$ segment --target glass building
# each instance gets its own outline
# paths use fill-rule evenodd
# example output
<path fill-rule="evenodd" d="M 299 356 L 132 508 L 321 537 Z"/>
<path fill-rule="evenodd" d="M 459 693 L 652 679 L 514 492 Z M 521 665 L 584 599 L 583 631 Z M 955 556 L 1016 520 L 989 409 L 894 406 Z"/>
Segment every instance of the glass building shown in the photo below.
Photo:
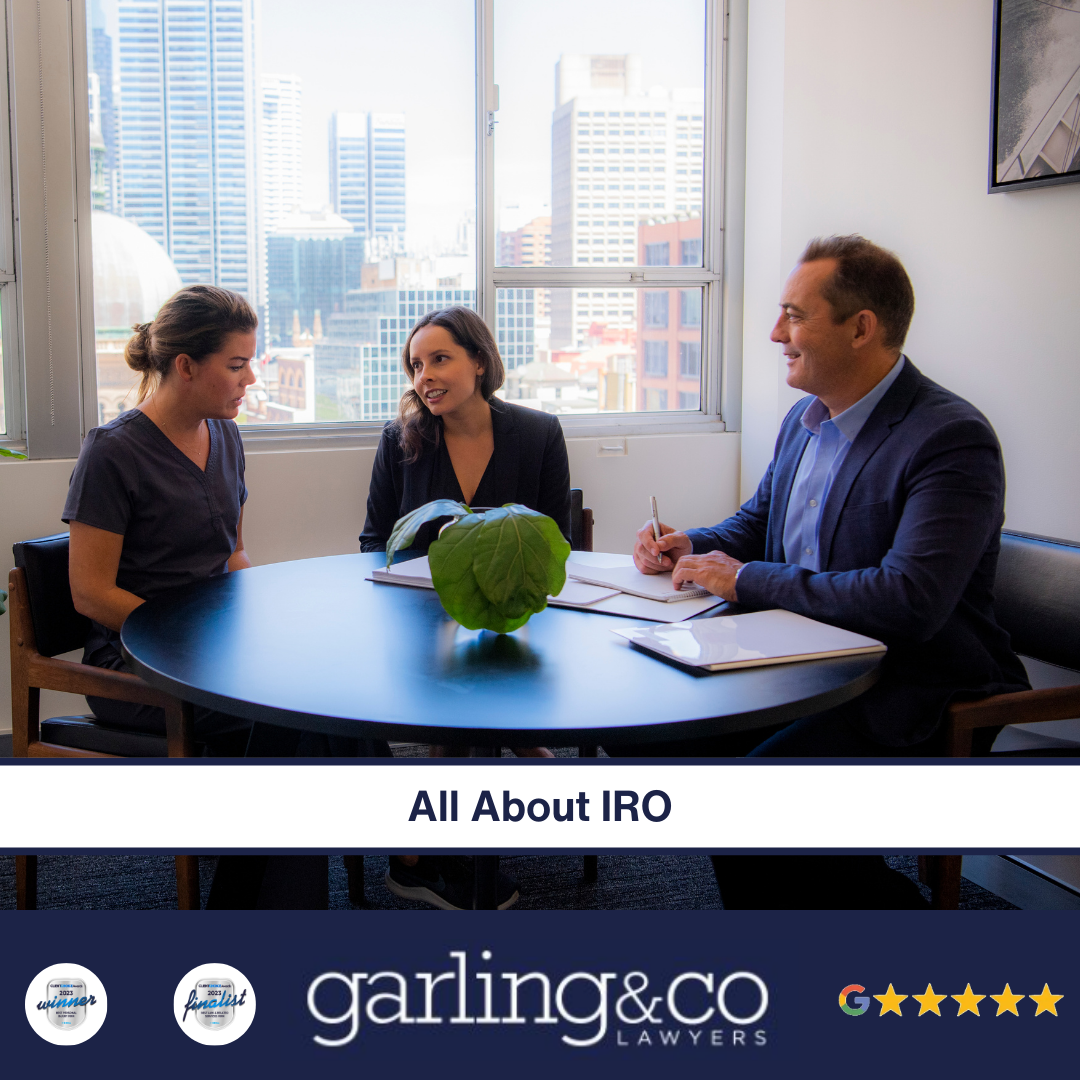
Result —
<path fill-rule="evenodd" d="M 119 19 L 121 213 L 144 228 L 168 253 L 185 283 L 208 282 L 254 297 L 257 267 L 254 130 L 254 0 L 120 0 Z"/>
<path fill-rule="evenodd" d="M 404 114 L 333 112 L 330 120 L 329 161 L 331 203 L 334 211 L 349 221 L 368 242 L 367 250 L 369 262 L 404 252 L 406 219 L 405 194 L 405 155 L 406 127 Z"/>

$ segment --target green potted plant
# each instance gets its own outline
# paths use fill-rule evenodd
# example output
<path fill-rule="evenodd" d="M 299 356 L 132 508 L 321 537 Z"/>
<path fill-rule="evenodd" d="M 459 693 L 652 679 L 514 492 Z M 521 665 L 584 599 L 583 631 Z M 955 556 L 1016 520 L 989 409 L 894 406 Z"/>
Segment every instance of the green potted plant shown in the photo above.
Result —
<path fill-rule="evenodd" d="M 547 607 L 547 596 L 559 594 L 566 582 L 565 564 L 571 549 L 553 519 L 517 503 L 476 513 L 464 504 L 444 499 L 430 502 L 398 520 L 386 545 L 387 567 L 392 566 L 395 553 L 411 544 L 422 524 L 447 515 L 454 519 L 440 530 L 439 538 L 430 545 L 428 555 L 433 585 L 447 613 L 468 630 L 486 629 L 504 635 L 523 626 L 531 616 Z"/>

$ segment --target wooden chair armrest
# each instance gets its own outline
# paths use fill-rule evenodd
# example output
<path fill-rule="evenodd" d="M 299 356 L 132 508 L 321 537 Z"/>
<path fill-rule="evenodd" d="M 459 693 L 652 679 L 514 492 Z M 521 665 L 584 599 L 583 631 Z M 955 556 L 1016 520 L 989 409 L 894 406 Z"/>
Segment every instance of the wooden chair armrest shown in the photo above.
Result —
<path fill-rule="evenodd" d="M 978 728 L 1061 720 L 1080 716 L 1080 685 L 1075 685 L 991 696 L 980 700 L 953 703 L 948 710 L 948 716 L 955 728 L 969 731 Z"/>
<path fill-rule="evenodd" d="M 31 686 L 80 695 L 92 695 L 117 700 L 165 708 L 176 702 L 173 697 L 151 686 L 135 675 L 34 654 L 27 659 L 28 681 Z"/>

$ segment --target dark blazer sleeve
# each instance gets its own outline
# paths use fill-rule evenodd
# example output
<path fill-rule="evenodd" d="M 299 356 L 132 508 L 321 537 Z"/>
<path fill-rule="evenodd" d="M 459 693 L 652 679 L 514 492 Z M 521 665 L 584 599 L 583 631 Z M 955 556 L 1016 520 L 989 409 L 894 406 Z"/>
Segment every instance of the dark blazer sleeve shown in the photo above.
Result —
<path fill-rule="evenodd" d="M 997 439 L 986 422 L 964 417 L 935 428 L 910 455 L 903 480 L 903 509 L 890 546 L 879 564 L 851 570 L 816 572 L 788 563 L 750 562 L 739 576 L 739 602 L 757 607 L 776 606 L 879 638 L 901 638 L 924 643 L 940 631 L 952 614 L 1002 520 L 1004 476 Z M 858 527 L 853 519 L 848 531 Z"/>
<path fill-rule="evenodd" d="M 403 476 L 401 460 L 401 450 L 398 444 L 396 424 L 391 423 L 384 428 L 373 466 L 368 494 L 366 522 L 359 538 L 362 552 L 384 551 L 394 525 L 399 517 L 403 490 Z"/>
<path fill-rule="evenodd" d="M 571 534 L 571 515 L 570 478 L 568 458 L 562 427 L 557 417 L 551 415 L 544 446 L 540 474 L 537 510 L 552 518 L 558 525 L 565 538 L 570 542 Z"/>

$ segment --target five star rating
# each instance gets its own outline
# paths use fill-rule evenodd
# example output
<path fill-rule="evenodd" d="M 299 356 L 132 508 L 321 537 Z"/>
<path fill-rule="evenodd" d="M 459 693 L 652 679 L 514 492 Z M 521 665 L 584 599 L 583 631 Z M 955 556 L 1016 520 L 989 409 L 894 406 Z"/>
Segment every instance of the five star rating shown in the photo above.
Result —
<path fill-rule="evenodd" d="M 998 994 L 975 993 L 969 982 L 963 992 L 954 994 L 938 993 L 930 982 L 922 993 L 904 994 L 898 993 L 891 982 L 885 993 L 871 995 L 880 1005 L 879 1017 L 892 1013 L 898 1016 L 910 1015 L 961 1016 L 969 1013 L 976 1016 L 1030 1015 L 1039 1016 L 1045 1013 L 1058 1017 L 1058 1004 L 1065 995 L 1053 993 L 1046 983 L 1040 993 L 1027 995 L 1014 992 L 1008 982 Z M 840 993 L 840 1006 L 847 1015 L 863 1015 L 871 1007 L 867 997 L 852 996 L 865 993 L 865 988 L 853 983 Z M 1033 1002 L 1035 1007 L 1032 1015 L 1031 1005 L 1020 1006 L 1025 1001 Z M 901 1005 L 909 1001 L 906 1013 Z"/>

